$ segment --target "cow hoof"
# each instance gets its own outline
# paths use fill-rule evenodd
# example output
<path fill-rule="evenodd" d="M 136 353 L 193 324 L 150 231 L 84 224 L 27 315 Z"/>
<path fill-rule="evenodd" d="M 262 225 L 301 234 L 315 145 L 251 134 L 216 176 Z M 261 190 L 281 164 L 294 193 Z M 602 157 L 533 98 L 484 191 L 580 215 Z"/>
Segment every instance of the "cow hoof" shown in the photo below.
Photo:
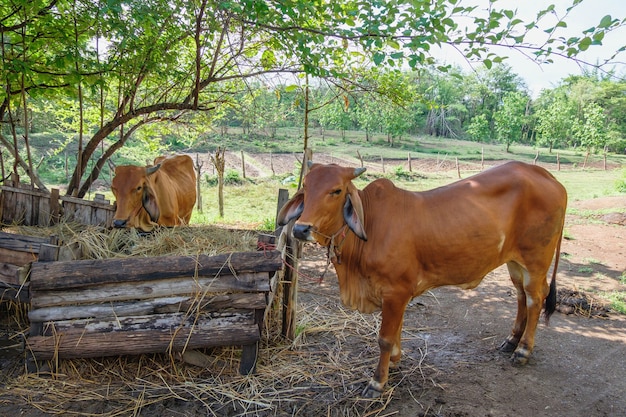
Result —
<path fill-rule="evenodd" d="M 374 398 L 379 398 L 382 394 L 383 388 L 382 384 L 379 383 L 372 379 L 363 391 L 362 390 L 361 396 L 365 398 L 376 399 Z"/>
<path fill-rule="evenodd" d="M 528 350 L 521 348 L 517 348 L 511 357 L 511 360 L 514 365 L 522 366 L 527 364 L 530 356 L 530 352 Z"/>
<path fill-rule="evenodd" d="M 501 352 L 508 353 L 514 352 L 517 347 L 517 344 L 514 344 L 514 343 L 507 339 L 498 348 Z"/>

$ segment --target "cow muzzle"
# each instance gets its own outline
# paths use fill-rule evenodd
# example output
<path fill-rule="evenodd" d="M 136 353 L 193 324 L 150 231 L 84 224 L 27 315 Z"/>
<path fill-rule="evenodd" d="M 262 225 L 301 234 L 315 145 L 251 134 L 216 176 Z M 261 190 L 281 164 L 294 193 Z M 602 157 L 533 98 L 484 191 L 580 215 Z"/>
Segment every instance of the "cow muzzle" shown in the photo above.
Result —
<path fill-rule="evenodd" d="M 114 219 L 113 222 L 113 227 L 118 228 L 125 228 L 127 224 L 127 220 Z"/>
<path fill-rule="evenodd" d="M 293 236 L 297 239 L 305 241 L 313 241 L 315 240 L 312 233 L 314 230 L 313 226 L 306 224 L 302 224 L 296 223 L 293 228 Z"/>

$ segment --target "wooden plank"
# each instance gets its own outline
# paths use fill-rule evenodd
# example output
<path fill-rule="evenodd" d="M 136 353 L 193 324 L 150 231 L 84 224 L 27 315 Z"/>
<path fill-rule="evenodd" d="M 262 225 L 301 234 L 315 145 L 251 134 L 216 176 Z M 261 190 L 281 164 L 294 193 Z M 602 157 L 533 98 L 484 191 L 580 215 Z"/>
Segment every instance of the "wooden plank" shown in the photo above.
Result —
<path fill-rule="evenodd" d="M 15 217 L 15 205 L 17 196 L 15 192 L 4 189 L 7 187 L 2 187 L 2 224 L 12 224 Z"/>
<path fill-rule="evenodd" d="M 269 279 L 267 273 L 243 274 L 237 276 L 227 275 L 212 277 L 185 277 L 176 279 L 170 278 L 152 281 L 134 282 L 117 282 L 91 286 L 88 291 L 83 288 L 68 289 L 60 291 L 46 291 L 33 287 L 33 274 L 31 268 L 31 304 L 33 309 L 55 306 L 78 304 L 86 304 L 149 299 L 188 295 L 207 296 L 211 293 L 222 292 L 269 292 Z"/>
<path fill-rule="evenodd" d="M 39 262 L 46 262 L 55 261 L 58 259 L 59 251 L 59 246 L 55 245 L 46 244 L 42 244 L 40 248 L 40 252 L 38 258 Z"/>
<path fill-rule="evenodd" d="M 0 186 L 0 190 L 3 192 L 14 193 L 24 195 L 30 195 L 42 197 L 49 197 L 50 193 L 48 191 L 36 189 L 27 184 L 22 187 L 16 187 L 4 185 Z"/>
<path fill-rule="evenodd" d="M 255 373 L 256 369 L 257 359 L 258 361 L 259 343 L 257 342 L 253 344 L 244 345 L 242 348 L 242 352 L 239 371 L 241 375 L 249 375 Z"/>
<path fill-rule="evenodd" d="M 17 224 L 21 224 L 29 226 L 31 225 L 29 219 L 30 221 L 28 210 L 30 203 L 30 195 L 26 193 L 15 193 L 16 197 L 15 214 L 14 222 Z"/>
<path fill-rule="evenodd" d="M 222 327 L 246 325 L 255 323 L 254 310 L 228 312 L 201 312 L 197 314 L 177 313 L 134 316 L 101 320 L 93 319 L 84 319 L 47 322 L 43 324 L 42 336 L 51 336 L 61 334 L 67 335 L 93 333 L 128 332 L 147 330 L 167 330 L 173 333 L 182 328 L 199 329 L 211 329 L 217 326 Z"/>
<path fill-rule="evenodd" d="M 193 329 L 185 328 L 174 330 L 139 330 L 128 332 L 120 331 L 105 333 L 58 334 L 54 336 L 32 336 L 27 339 L 27 348 L 33 355 L 36 360 L 48 360 L 56 357 L 62 359 L 99 357 L 121 355 L 130 355 L 154 352 L 155 353 L 187 350 L 215 346 L 244 345 L 256 343 L 260 338 L 259 330 L 256 325 L 222 326 L 217 322 L 212 325 Z"/>
<path fill-rule="evenodd" d="M 41 244 L 50 242 L 50 237 L 35 237 L 2 232 L 0 232 L 0 248 L 2 248 L 31 253 L 38 253 Z"/>
<path fill-rule="evenodd" d="M 18 271 L 19 267 L 15 264 L 2 262 L 0 265 L 0 282 L 7 284 L 16 285 L 20 285 Z"/>
<path fill-rule="evenodd" d="M 224 309 L 252 309 L 265 308 L 266 302 L 264 293 L 239 293 L 235 294 L 224 294 L 210 295 L 201 300 L 188 296 L 169 297 L 129 302 L 114 302 L 76 306 L 64 306 L 48 307 L 31 310 L 28 314 L 30 322 L 43 322 L 93 318 L 101 320 L 106 319 L 154 314 L 184 312 L 193 310 L 210 311 L 216 311 Z"/>
<path fill-rule="evenodd" d="M 51 191 L 49 203 L 50 221 L 49 225 L 56 224 L 59 222 L 61 215 L 61 206 L 59 200 L 60 196 L 58 188 L 52 188 Z"/>
<path fill-rule="evenodd" d="M 69 196 L 60 196 L 60 199 L 64 205 L 67 203 L 70 205 L 74 205 L 81 208 L 86 207 L 95 207 L 105 209 L 114 210 L 114 206 L 107 200 L 102 196 L 101 200 L 97 194 L 95 200 L 87 200 L 75 197 Z"/>
<path fill-rule="evenodd" d="M 38 249 L 36 253 L 11 250 L 0 247 L 0 259 L 3 263 L 10 264 L 18 266 L 22 266 L 37 260 Z"/>
<path fill-rule="evenodd" d="M 47 289 L 62 289 L 88 286 L 104 282 L 131 282 L 157 280 L 168 278 L 177 278 L 183 276 L 212 276 L 225 272 L 237 274 L 248 272 L 273 272 L 283 267 L 279 251 L 267 251 L 265 252 L 237 252 L 211 256 L 207 255 L 187 256 L 170 256 L 139 258 L 119 258 L 50 262 L 36 262 L 32 264 L 31 279 L 32 290 Z"/>

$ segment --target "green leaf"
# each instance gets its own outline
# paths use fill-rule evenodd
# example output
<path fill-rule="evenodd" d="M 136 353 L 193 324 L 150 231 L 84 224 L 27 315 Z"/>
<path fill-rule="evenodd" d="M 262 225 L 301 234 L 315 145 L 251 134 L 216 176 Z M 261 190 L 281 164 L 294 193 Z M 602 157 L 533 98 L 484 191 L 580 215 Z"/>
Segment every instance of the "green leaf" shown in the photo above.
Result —
<path fill-rule="evenodd" d="M 492 61 L 489 59 L 485 59 L 484 58 L 483 63 L 487 69 L 491 69 L 492 67 Z"/>
<path fill-rule="evenodd" d="M 285 87 L 285 92 L 290 93 L 295 91 L 299 89 L 299 86 L 297 85 L 292 84 Z"/>
<path fill-rule="evenodd" d="M 373 55 L 372 59 L 373 59 L 375 65 L 379 65 L 383 62 L 385 58 L 385 54 L 380 52 L 375 52 Z"/>
<path fill-rule="evenodd" d="M 592 43 L 592 42 L 591 38 L 587 37 L 586 37 L 582 39 L 579 44 L 579 49 L 582 51 L 586 51 Z"/>
<path fill-rule="evenodd" d="M 601 42 L 603 39 L 605 35 L 605 32 L 599 32 L 593 35 L 593 39 L 594 43 L 597 42 Z"/>
<path fill-rule="evenodd" d="M 600 28 L 607 28 L 611 25 L 612 21 L 612 19 L 610 15 L 605 15 L 601 20 L 599 25 L 597 26 Z"/>
<path fill-rule="evenodd" d="M 400 49 L 400 44 L 395 40 L 391 39 L 387 41 L 387 44 L 394 49 Z"/>
<path fill-rule="evenodd" d="M 273 51 L 268 49 L 266 49 L 263 53 L 261 57 L 261 63 L 264 69 L 269 69 L 273 67 L 276 63 L 276 58 Z"/>

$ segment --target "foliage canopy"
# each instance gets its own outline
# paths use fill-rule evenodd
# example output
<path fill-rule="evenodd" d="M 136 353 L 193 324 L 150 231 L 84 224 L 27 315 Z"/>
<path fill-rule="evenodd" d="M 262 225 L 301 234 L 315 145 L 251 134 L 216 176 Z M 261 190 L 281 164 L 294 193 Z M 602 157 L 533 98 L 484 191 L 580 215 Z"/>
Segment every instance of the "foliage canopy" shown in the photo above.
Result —
<path fill-rule="evenodd" d="M 549 5 L 539 11 L 534 21 L 522 21 L 514 10 L 502 8 L 496 0 L 482 8 L 455 0 L 370 1 L 296 0 L 11 0 L 0 3 L 1 68 L 0 111 L 0 142 L 13 158 L 13 172 L 23 171 L 40 187 L 46 188 L 38 179 L 28 150 L 31 115 L 41 104 L 70 99 L 78 116 L 64 118 L 72 126 L 64 145 L 71 150 L 74 168 L 67 193 L 83 197 L 106 163 L 139 130 L 158 122 L 167 121 L 181 124 L 213 126 L 226 109 L 240 106 L 234 98 L 249 87 L 251 80 L 270 79 L 289 74 L 306 74 L 331 80 L 343 89 L 350 90 L 363 73 L 374 68 L 418 69 L 437 64 L 432 50 L 443 45 L 453 47 L 469 60 L 482 62 L 488 68 L 503 61 L 511 49 L 519 50 L 543 62 L 550 62 L 555 55 L 571 58 L 601 42 L 606 34 L 623 26 L 625 21 L 608 16 L 578 36 L 566 38 L 559 34 L 567 25 L 567 15 L 555 18 L 555 6 Z M 543 29 L 548 38 L 540 45 L 529 43 L 529 33 Z M 574 0 L 573 8 L 582 0 Z"/>

